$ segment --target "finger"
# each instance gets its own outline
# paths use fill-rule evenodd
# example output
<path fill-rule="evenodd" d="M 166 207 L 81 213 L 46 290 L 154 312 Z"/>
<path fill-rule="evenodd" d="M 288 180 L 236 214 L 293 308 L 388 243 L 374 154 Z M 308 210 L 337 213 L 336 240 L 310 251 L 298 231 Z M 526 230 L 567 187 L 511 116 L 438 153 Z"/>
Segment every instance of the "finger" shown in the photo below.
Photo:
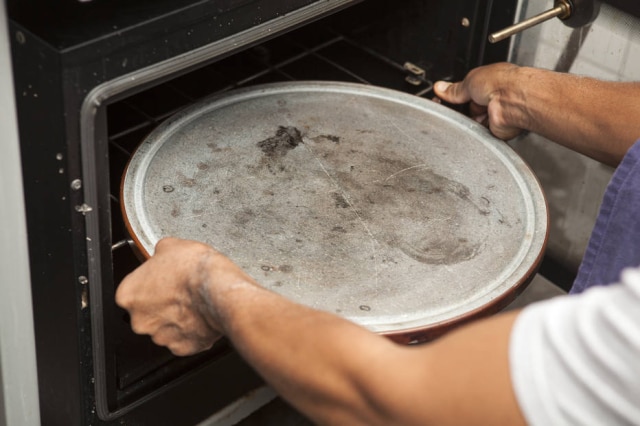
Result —
<path fill-rule="evenodd" d="M 136 289 L 140 287 L 140 282 L 139 277 L 144 277 L 148 262 L 146 262 L 125 276 L 125 277 L 117 287 L 115 295 L 115 301 L 117 305 L 124 309 L 129 310 L 136 304 L 136 296 L 137 292 Z"/>
<path fill-rule="evenodd" d="M 155 318 L 147 314 L 136 311 L 130 311 L 130 319 L 131 317 L 130 325 L 133 332 L 137 334 L 144 335 L 151 335 L 156 334 L 157 330 L 161 328 L 159 321 Z"/>
<path fill-rule="evenodd" d="M 181 332 L 176 326 L 172 325 L 165 325 L 156 329 L 153 333 L 149 333 L 154 343 L 160 346 L 168 347 L 173 344 L 176 344 L 184 340 Z"/>
<path fill-rule="evenodd" d="M 481 124 L 486 127 L 489 127 L 489 118 L 487 114 L 483 114 L 473 117 L 475 121 Z"/>
<path fill-rule="evenodd" d="M 223 336 L 218 333 L 206 333 L 206 335 L 195 335 L 185 334 L 175 327 L 167 326 L 159 330 L 152 336 L 152 340 L 158 345 L 167 347 L 175 356 L 186 356 L 195 354 L 209 349 Z"/>
<path fill-rule="evenodd" d="M 492 134 L 498 138 L 502 140 L 507 141 L 514 138 L 522 133 L 522 129 L 515 128 L 511 127 L 501 127 L 490 123 L 489 128 Z"/>
<path fill-rule="evenodd" d="M 166 237 L 161 239 L 156 243 L 155 250 L 156 255 L 159 251 L 170 250 L 173 245 L 178 244 L 180 240 L 176 238 L 170 237 Z"/>
<path fill-rule="evenodd" d="M 469 112 L 471 117 L 484 116 L 488 115 L 488 109 L 486 106 L 480 105 L 472 101 L 469 104 Z"/>
<path fill-rule="evenodd" d="M 463 82 L 453 83 L 443 81 L 439 81 L 434 84 L 434 91 L 438 97 L 447 102 L 454 104 L 460 104 L 468 102 L 471 98 L 470 93 L 467 91 Z"/>
<path fill-rule="evenodd" d="M 129 285 L 127 285 L 127 280 L 129 277 L 128 275 L 119 285 L 116 290 L 115 297 L 115 301 L 117 305 L 124 309 L 129 310 L 134 303 L 134 297 L 131 290 Z"/>
<path fill-rule="evenodd" d="M 172 353 L 177 356 L 186 356 L 193 355 L 200 352 L 203 352 L 212 348 L 215 342 L 221 338 L 221 335 L 218 335 L 205 341 L 197 341 L 189 340 L 175 341 L 171 343 L 167 346 Z"/>

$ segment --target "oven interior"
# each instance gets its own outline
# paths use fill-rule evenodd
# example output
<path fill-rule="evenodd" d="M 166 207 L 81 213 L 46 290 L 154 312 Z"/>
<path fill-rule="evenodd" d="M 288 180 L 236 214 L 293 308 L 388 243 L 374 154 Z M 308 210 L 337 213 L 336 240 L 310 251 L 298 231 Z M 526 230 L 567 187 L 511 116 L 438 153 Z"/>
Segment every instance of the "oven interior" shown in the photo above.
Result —
<path fill-rule="evenodd" d="M 339 13 L 254 46 L 111 104 L 107 108 L 112 241 L 116 244 L 113 253 L 114 283 L 118 282 L 140 262 L 129 244 L 121 243 L 129 238 L 122 219 L 119 198 L 120 181 L 130 155 L 149 132 L 166 118 L 196 101 L 235 88 L 272 82 L 308 80 L 326 80 L 354 82 L 381 86 L 428 98 L 433 97 L 432 84 L 437 79 L 453 80 L 483 59 L 484 40 L 469 36 L 477 25 L 484 25 L 483 9 L 469 8 L 466 15 L 461 5 L 453 3 L 449 7 L 442 3 L 437 8 L 425 1 L 411 1 L 401 9 L 387 2 L 370 0 Z M 111 330 L 105 334 L 111 338 L 107 345 L 115 348 L 115 373 L 118 398 L 124 401 L 135 398 L 165 384 L 198 365 L 209 361 L 230 348 L 226 343 L 218 344 L 206 354 L 186 359 L 176 359 L 165 349 L 155 346 L 148 338 L 134 335 L 130 330 L 126 315 L 116 309 L 116 319 L 104 322 Z M 505 46 L 497 46 L 491 54 L 498 55 Z"/>

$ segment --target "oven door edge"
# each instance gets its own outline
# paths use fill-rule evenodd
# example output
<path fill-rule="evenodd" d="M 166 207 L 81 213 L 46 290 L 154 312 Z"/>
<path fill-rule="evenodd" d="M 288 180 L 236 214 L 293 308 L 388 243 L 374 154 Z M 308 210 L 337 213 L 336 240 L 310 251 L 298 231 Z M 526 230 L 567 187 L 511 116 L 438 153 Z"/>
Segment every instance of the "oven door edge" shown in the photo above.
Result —
<path fill-rule="evenodd" d="M 105 196 L 105 191 L 100 191 L 100 174 L 109 171 L 100 169 L 98 160 L 107 152 L 107 140 L 101 140 L 101 135 L 106 134 L 106 105 L 117 100 L 132 90 L 147 87 L 160 80 L 197 66 L 214 58 L 222 57 L 251 44 L 269 39 L 295 27 L 361 1 L 362 0 L 321 0 L 282 16 L 273 19 L 228 37 L 153 65 L 103 83 L 93 89 L 85 98 L 80 111 L 81 153 L 83 181 L 77 184 L 83 188 L 83 203 L 76 206 L 76 210 L 84 215 L 87 241 L 89 304 L 91 319 L 96 408 L 98 416 L 105 421 L 112 420 L 130 411 L 158 394 L 162 388 L 122 408 L 111 410 L 108 403 L 104 327 L 102 277 L 103 258 L 107 258 L 111 255 L 105 252 L 105 239 L 110 242 L 110 236 L 100 235 L 100 223 L 109 219 L 109 209 L 98 209 L 97 206 L 108 204 L 108 191 L 106 195 L 107 200 L 101 200 L 100 196 Z"/>

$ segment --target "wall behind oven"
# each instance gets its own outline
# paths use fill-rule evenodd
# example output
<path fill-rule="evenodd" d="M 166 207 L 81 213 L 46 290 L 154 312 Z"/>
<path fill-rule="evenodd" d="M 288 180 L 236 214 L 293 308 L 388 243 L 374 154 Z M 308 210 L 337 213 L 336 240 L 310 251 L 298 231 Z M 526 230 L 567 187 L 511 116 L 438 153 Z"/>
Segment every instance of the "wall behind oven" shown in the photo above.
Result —
<path fill-rule="evenodd" d="M 569 285 L 579 265 L 596 218 L 604 191 L 613 171 L 611 167 L 602 164 L 553 143 L 535 134 L 527 134 L 510 143 L 527 161 L 539 177 L 547 195 L 551 219 L 546 267 L 541 272 L 552 276 L 555 282 L 565 287 Z M 511 41 L 510 61 L 521 65 L 532 66 L 615 81 L 640 80 L 640 20 L 603 2 L 597 19 L 589 26 L 576 29 L 568 28 L 557 18 L 524 32 Z M 552 7 L 553 1 L 524 1 L 520 2 L 518 21 Z"/>

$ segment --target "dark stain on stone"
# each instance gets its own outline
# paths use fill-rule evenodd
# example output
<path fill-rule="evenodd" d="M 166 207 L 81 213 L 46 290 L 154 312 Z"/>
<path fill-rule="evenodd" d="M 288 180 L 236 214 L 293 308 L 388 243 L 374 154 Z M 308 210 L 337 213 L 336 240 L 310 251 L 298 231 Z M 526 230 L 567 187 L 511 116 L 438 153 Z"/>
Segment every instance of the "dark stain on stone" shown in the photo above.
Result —
<path fill-rule="evenodd" d="M 341 139 L 340 138 L 339 136 L 331 135 L 320 135 L 316 137 L 313 140 L 317 142 L 322 139 L 330 141 L 336 144 L 339 144 Z"/>
<path fill-rule="evenodd" d="M 278 267 L 277 270 L 284 273 L 290 273 L 293 271 L 293 267 L 290 265 L 282 265 Z"/>
<path fill-rule="evenodd" d="M 275 272 L 290 273 L 293 271 L 293 267 L 290 265 L 271 266 L 269 265 L 263 265 L 262 264 L 261 269 L 266 272 Z"/>
<path fill-rule="evenodd" d="M 241 225 L 245 225 L 251 221 L 255 216 L 255 214 L 252 210 L 247 208 L 235 214 L 234 217 L 236 224 Z"/>
<path fill-rule="evenodd" d="M 335 201 L 335 206 L 338 208 L 346 208 L 350 207 L 350 204 L 342 194 L 333 191 L 332 196 Z"/>
<path fill-rule="evenodd" d="M 482 245 L 480 242 L 461 241 L 461 239 L 456 240 L 446 239 L 432 240 L 428 238 L 423 241 L 402 241 L 397 245 L 400 250 L 410 257 L 419 262 L 428 264 L 441 265 L 449 265 L 458 263 L 472 259 L 478 255 Z"/>
<path fill-rule="evenodd" d="M 176 206 L 175 205 L 171 211 L 171 216 L 175 218 L 179 217 L 181 213 L 179 207 Z"/>
<path fill-rule="evenodd" d="M 266 139 L 257 143 L 257 145 L 268 158 L 275 159 L 282 158 L 291 150 L 295 148 L 300 144 L 303 143 L 301 132 L 296 128 L 291 126 L 288 127 L 280 126 L 276 132 L 275 136 Z"/>
<path fill-rule="evenodd" d="M 340 226 L 336 226 L 331 229 L 334 232 L 343 233 L 347 233 L 346 229 L 344 227 Z"/>
<path fill-rule="evenodd" d="M 221 152 L 224 150 L 218 146 L 216 143 L 207 143 L 207 147 L 214 153 Z"/>
<path fill-rule="evenodd" d="M 203 162 L 199 162 L 197 165 L 197 168 L 202 171 L 208 170 L 210 167 L 211 166 Z"/>
<path fill-rule="evenodd" d="M 177 174 L 179 179 L 179 182 L 182 186 L 187 187 L 192 187 L 196 185 L 196 179 L 190 178 L 189 178 L 179 171 Z"/>

